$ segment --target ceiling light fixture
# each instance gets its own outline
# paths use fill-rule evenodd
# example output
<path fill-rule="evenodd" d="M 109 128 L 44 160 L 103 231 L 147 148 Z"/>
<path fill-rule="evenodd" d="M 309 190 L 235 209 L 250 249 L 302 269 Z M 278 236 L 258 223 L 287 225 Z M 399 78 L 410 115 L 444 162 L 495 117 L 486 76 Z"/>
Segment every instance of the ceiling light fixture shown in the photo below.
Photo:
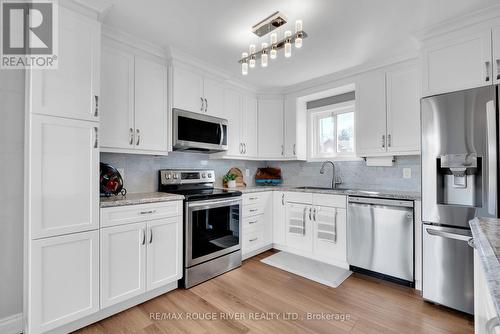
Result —
<path fill-rule="evenodd" d="M 276 59 L 277 57 L 278 50 L 284 48 L 284 54 L 287 59 L 292 56 L 292 44 L 294 44 L 296 48 L 301 48 L 303 44 L 303 39 L 307 37 L 307 33 L 303 29 L 303 21 L 298 19 L 295 23 L 295 31 L 294 35 L 289 29 L 284 32 L 283 39 L 278 40 L 278 33 L 272 31 L 286 24 L 287 22 L 286 16 L 279 12 L 276 12 L 252 27 L 252 32 L 256 34 L 258 37 L 262 37 L 270 33 L 270 43 L 264 42 L 261 43 L 261 49 L 257 51 L 254 43 L 249 46 L 249 52 L 242 52 L 242 58 L 238 61 L 241 65 L 242 75 L 248 75 L 248 68 L 254 68 L 258 59 L 261 59 L 261 67 L 268 67 L 269 59 Z"/>

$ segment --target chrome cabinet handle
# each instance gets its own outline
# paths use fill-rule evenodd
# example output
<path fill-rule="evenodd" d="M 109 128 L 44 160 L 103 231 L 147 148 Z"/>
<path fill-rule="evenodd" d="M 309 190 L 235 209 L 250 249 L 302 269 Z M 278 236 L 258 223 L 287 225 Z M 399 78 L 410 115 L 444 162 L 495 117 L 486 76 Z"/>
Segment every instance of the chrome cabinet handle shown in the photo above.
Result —
<path fill-rule="evenodd" d="M 316 213 L 317 211 L 315 207 L 313 210 L 313 220 L 316 221 Z"/>
<path fill-rule="evenodd" d="M 204 102 L 205 100 L 205 112 L 207 112 L 208 108 L 208 101 L 205 97 Z"/>
<path fill-rule="evenodd" d="M 382 135 L 382 148 L 385 148 L 385 135 Z"/>
<path fill-rule="evenodd" d="M 142 241 L 142 245 L 145 245 L 146 241 L 146 230 L 144 229 L 142 229 L 143 236 Z"/>
<path fill-rule="evenodd" d="M 294 144 L 293 147 L 293 155 L 296 155 L 296 144 Z"/>
<path fill-rule="evenodd" d="M 149 244 L 152 244 L 153 240 L 153 230 L 151 229 L 149 230 L 150 232 Z"/>
<path fill-rule="evenodd" d="M 281 155 L 284 156 L 284 145 L 281 145 Z"/>
<path fill-rule="evenodd" d="M 389 149 L 391 146 L 391 134 L 388 134 L 387 139 L 387 145 Z"/>
<path fill-rule="evenodd" d="M 258 240 L 258 237 L 254 237 L 256 238 L 249 239 L 249 242 L 253 242 Z"/>
<path fill-rule="evenodd" d="M 309 211 L 309 220 L 312 220 L 312 209 L 310 206 Z"/>
<path fill-rule="evenodd" d="M 249 197 L 249 200 L 256 200 L 259 198 L 257 197 Z"/>
<path fill-rule="evenodd" d="M 240 143 L 239 146 L 239 153 L 242 154 L 243 154 L 242 147 L 242 143 Z"/>
<path fill-rule="evenodd" d="M 140 142 L 140 133 L 139 129 L 136 129 L 136 133 L 137 137 L 136 146 L 139 146 Z"/>
<path fill-rule="evenodd" d="M 257 223 L 259 221 L 251 221 L 250 220 L 249 225 Z"/>
<path fill-rule="evenodd" d="M 140 214 L 143 215 L 151 214 L 156 213 L 156 210 L 150 210 L 148 211 L 141 211 Z"/>
<path fill-rule="evenodd" d="M 285 195 L 283 192 L 281 202 L 282 202 L 282 206 L 284 206 L 285 202 L 284 204 L 284 199 Z"/>
<path fill-rule="evenodd" d="M 98 127 L 94 127 L 95 137 L 94 148 L 98 148 Z"/>
<path fill-rule="evenodd" d="M 96 94 L 94 97 L 95 102 L 94 117 L 98 117 L 99 113 L 99 109 L 98 98 L 99 98 Z"/>
<path fill-rule="evenodd" d="M 247 144 L 246 143 L 242 144 L 244 145 L 244 154 L 247 154 Z"/>
<path fill-rule="evenodd" d="M 256 212 L 259 210 L 257 209 L 251 209 L 249 210 L 251 213 Z"/>
<path fill-rule="evenodd" d="M 129 130 L 130 134 L 130 138 L 129 143 L 131 145 L 133 145 L 134 141 L 134 132 L 133 128 L 130 128 Z"/>
<path fill-rule="evenodd" d="M 202 97 L 200 97 L 201 102 L 201 106 L 200 111 L 203 112 L 204 108 L 204 101 Z"/>
<path fill-rule="evenodd" d="M 490 81 L 490 61 L 486 61 L 485 64 L 485 68 L 486 72 L 485 81 L 488 82 Z"/>

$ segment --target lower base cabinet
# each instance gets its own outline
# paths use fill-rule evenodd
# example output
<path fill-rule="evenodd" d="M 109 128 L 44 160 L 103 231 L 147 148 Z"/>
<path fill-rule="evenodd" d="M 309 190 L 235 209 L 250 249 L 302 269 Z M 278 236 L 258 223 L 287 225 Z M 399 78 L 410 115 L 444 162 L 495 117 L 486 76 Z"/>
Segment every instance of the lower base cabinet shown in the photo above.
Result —
<path fill-rule="evenodd" d="M 475 334 L 500 334 L 500 324 L 494 304 L 490 294 L 483 267 L 477 250 L 474 250 L 474 318 Z"/>
<path fill-rule="evenodd" d="M 108 307 L 175 281 L 182 277 L 182 216 L 103 228 L 101 230 L 101 307 Z"/>
<path fill-rule="evenodd" d="M 251 193 L 243 195 L 243 207 L 242 211 L 243 217 L 242 222 L 242 254 L 244 259 L 253 256 L 260 252 L 272 247 L 273 237 L 273 205 L 273 192 L 262 192 L 260 193 Z"/>
<path fill-rule="evenodd" d="M 43 333 L 72 322 L 99 311 L 99 231 L 84 232 L 36 240 L 31 242 L 31 268 L 28 317 L 29 321 L 28 326 L 29 333 Z"/>

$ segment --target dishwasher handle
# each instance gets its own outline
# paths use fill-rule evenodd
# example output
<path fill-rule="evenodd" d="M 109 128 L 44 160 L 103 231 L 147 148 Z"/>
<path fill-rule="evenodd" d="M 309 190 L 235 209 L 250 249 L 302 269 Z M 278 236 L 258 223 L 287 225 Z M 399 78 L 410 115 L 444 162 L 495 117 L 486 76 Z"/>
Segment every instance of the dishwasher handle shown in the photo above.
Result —
<path fill-rule="evenodd" d="M 375 198 L 353 197 L 349 196 L 348 203 L 349 201 L 349 205 L 371 205 L 386 206 L 399 207 L 414 208 L 414 203 L 410 200 L 401 200 L 389 199 Z"/>

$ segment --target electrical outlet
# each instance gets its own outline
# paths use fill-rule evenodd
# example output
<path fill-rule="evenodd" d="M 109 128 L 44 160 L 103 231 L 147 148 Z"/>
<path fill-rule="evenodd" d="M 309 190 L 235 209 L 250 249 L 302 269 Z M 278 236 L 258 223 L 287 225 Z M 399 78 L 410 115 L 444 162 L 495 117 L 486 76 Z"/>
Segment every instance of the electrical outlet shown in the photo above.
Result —
<path fill-rule="evenodd" d="M 245 175 L 246 177 L 250 177 L 250 170 L 249 169 L 245 169 Z"/>
<path fill-rule="evenodd" d="M 412 169 L 410 168 L 403 168 L 403 178 L 406 179 L 411 179 L 412 177 Z"/>
<path fill-rule="evenodd" d="M 125 179 L 124 168 L 117 168 L 117 170 L 120 174 L 122 177 L 122 179 Z"/>

